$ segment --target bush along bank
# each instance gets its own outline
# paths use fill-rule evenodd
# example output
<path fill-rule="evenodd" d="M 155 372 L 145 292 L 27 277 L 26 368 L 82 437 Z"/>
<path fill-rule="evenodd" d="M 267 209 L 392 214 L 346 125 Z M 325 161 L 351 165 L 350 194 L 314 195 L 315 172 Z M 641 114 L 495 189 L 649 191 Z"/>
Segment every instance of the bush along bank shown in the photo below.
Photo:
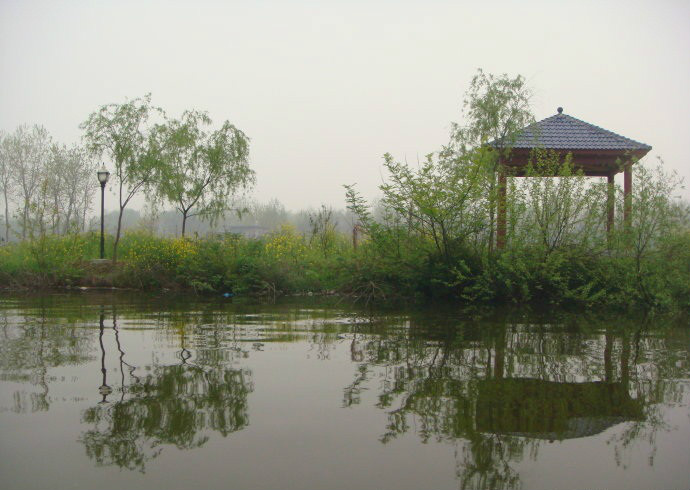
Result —
<path fill-rule="evenodd" d="M 121 241 L 119 263 L 94 264 L 92 259 L 98 256 L 98 235 L 45 236 L 42 240 L 10 244 L 0 248 L 0 282 L 7 288 L 46 288 L 101 286 L 150 290 L 170 289 L 202 294 L 244 296 L 268 296 L 337 293 L 361 302 L 410 300 L 421 301 L 437 300 L 464 303 L 538 303 L 587 306 L 610 305 L 621 307 L 639 306 L 669 309 L 690 307 L 690 231 L 679 231 L 655 243 L 653 251 L 642 254 L 624 243 L 626 236 L 616 237 L 618 245 L 598 251 L 580 247 L 559 247 L 546 251 L 538 247 L 513 244 L 500 251 L 480 253 L 467 247 L 456 247 L 450 255 L 439 254 L 432 238 L 409 234 L 405 227 L 373 226 L 354 249 L 350 236 L 334 233 L 330 240 L 322 241 L 297 233 L 294 228 L 287 226 L 258 240 L 229 235 L 199 239 L 158 237 L 144 232 L 126 233 Z"/>

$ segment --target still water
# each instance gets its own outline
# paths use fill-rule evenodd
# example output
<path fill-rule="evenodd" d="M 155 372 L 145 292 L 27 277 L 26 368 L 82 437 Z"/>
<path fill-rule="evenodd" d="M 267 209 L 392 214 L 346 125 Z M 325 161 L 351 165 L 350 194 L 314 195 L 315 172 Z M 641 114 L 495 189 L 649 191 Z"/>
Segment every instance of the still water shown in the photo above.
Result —
<path fill-rule="evenodd" d="M 304 301 L 281 304 L 252 304 L 136 295 L 88 294 L 31 296 L 0 295 L 0 486 L 4 489 L 122 488 L 359 489 L 527 488 L 688 489 L 690 480 L 690 326 L 686 320 L 599 318 L 584 314 L 516 310 L 484 313 L 437 309 L 422 311 L 372 311 L 341 304 Z"/>

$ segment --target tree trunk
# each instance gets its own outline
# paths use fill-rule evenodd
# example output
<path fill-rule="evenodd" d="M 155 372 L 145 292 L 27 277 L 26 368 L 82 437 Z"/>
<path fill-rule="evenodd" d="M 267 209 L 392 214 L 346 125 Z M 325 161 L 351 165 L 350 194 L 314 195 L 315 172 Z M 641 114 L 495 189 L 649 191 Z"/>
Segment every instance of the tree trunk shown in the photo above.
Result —
<path fill-rule="evenodd" d="M 4 195 L 5 205 L 5 241 L 9 243 L 9 231 L 10 227 L 9 222 L 9 215 L 8 198 L 7 193 L 6 191 Z"/>
<path fill-rule="evenodd" d="M 495 233 L 495 207 L 496 199 L 495 195 L 496 183 L 496 171 L 492 172 L 490 184 L 489 193 L 490 198 L 489 203 L 489 245 L 488 243 L 489 250 L 489 254 L 492 254 L 494 249 Z"/>
<path fill-rule="evenodd" d="M 65 217 L 65 221 L 63 229 L 62 234 L 65 235 L 69 232 L 70 224 L 72 217 L 72 211 L 71 207 L 69 207 Z"/>
<path fill-rule="evenodd" d="M 607 220 L 606 225 L 607 237 L 610 242 L 611 235 L 614 230 L 615 216 L 615 175 L 611 173 L 607 177 L 607 201 L 606 205 L 607 209 Z"/>
<path fill-rule="evenodd" d="M 185 233 L 186 224 L 187 216 L 187 211 L 183 211 L 182 228 L 181 235 L 184 239 Z"/>
<path fill-rule="evenodd" d="M 624 223 L 626 231 L 630 231 L 632 220 L 632 164 L 629 162 L 625 164 L 624 171 Z"/>
<path fill-rule="evenodd" d="M 506 193 L 507 182 L 505 168 L 499 167 L 498 186 L 497 215 L 496 237 L 497 235 L 496 248 L 500 250 L 504 248 L 506 243 L 506 214 L 507 210 Z"/>
<path fill-rule="evenodd" d="M 60 234 L 60 219 L 61 217 L 59 211 L 59 207 L 57 195 L 55 195 L 53 201 L 53 208 L 52 212 L 53 216 L 53 234 Z"/>
<path fill-rule="evenodd" d="M 89 194 L 85 192 L 84 197 L 83 203 L 82 220 L 82 231 L 86 232 L 87 228 L 86 225 L 87 221 L 86 216 L 87 218 L 88 204 L 88 199 L 86 196 Z"/>
<path fill-rule="evenodd" d="M 113 258 L 112 260 L 115 264 L 117 260 L 117 250 L 119 242 L 121 231 L 122 218 L 124 209 L 124 207 L 120 207 L 120 211 L 118 217 L 118 222 L 115 239 L 113 247 Z"/>
<path fill-rule="evenodd" d="M 70 194 L 69 201 L 65 217 L 65 223 L 63 229 L 63 234 L 67 234 L 70 230 L 70 228 L 73 228 L 75 232 L 78 231 L 78 223 L 79 219 L 76 214 L 75 199 L 73 195 L 74 194 Z M 76 226 L 72 227 L 71 224 L 73 218 Z"/>
<path fill-rule="evenodd" d="M 84 206 L 82 214 L 81 225 L 81 230 L 82 232 L 86 232 L 86 220 L 87 208 L 88 207 Z"/>
<path fill-rule="evenodd" d="M 25 200 L 24 205 L 24 207 L 22 215 L 22 240 L 23 242 L 26 238 L 26 231 L 28 219 L 28 210 L 29 206 L 28 201 Z"/>

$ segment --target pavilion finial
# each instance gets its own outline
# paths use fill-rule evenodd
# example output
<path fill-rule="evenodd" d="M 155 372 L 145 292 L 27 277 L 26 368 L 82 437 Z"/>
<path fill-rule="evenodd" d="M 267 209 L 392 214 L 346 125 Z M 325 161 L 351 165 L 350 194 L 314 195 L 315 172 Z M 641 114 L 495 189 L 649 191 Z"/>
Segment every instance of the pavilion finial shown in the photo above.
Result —
<path fill-rule="evenodd" d="M 562 114 L 563 113 L 563 109 L 562 107 L 558 107 L 557 110 L 558 114 Z"/>

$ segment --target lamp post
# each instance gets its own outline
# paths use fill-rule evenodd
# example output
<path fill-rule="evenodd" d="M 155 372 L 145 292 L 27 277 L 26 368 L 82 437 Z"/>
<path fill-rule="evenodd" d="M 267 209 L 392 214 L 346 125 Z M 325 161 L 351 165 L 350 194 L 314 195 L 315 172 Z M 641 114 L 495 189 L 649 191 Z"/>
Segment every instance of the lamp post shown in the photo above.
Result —
<path fill-rule="evenodd" d="M 109 178 L 110 174 L 104 166 L 97 171 L 97 177 L 101 187 L 101 225 L 100 248 L 100 259 L 104 259 L 104 194 L 105 186 Z"/>

